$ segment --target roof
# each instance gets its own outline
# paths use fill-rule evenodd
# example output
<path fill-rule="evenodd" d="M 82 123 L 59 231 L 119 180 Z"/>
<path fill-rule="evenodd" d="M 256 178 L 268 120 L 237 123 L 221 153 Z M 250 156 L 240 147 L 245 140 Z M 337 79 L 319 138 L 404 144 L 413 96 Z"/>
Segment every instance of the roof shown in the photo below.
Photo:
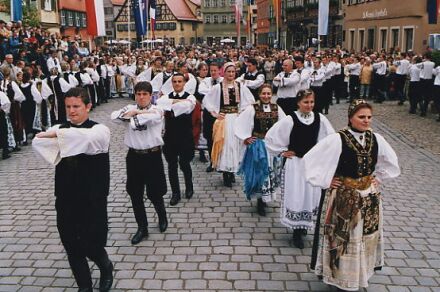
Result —
<path fill-rule="evenodd" d="M 111 0 L 111 3 L 114 5 L 118 6 L 122 6 L 125 2 L 125 0 Z"/>
<path fill-rule="evenodd" d="M 186 3 L 185 0 L 165 0 L 165 2 L 171 11 L 174 16 L 179 20 L 196 21 L 198 21 L 197 17 L 193 14 L 191 10 Z M 193 0 L 196 1 L 198 0 Z"/>
<path fill-rule="evenodd" d="M 201 6 L 201 0 L 190 0 L 190 2 L 191 2 L 198 6 Z"/>

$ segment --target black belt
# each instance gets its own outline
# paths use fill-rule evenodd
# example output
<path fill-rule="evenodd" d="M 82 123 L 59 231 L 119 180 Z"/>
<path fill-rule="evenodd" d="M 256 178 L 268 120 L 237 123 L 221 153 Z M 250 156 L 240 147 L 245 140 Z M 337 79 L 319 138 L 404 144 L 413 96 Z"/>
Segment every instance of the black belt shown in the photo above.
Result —
<path fill-rule="evenodd" d="M 135 153 L 138 154 L 149 154 L 155 152 L 160 151 L 161 147 L 160 146 L 156 146 L 148 149 L 139 149 L 129 148 L 129 152 Z"/>

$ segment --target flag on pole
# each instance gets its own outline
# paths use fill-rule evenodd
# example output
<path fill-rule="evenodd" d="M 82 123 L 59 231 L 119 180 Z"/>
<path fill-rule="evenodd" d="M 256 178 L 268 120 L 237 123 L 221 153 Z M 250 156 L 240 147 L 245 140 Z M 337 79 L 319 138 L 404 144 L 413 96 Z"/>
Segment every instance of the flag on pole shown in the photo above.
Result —
<path fill-rule="evenodd" d="M 145 0 L 130 0 L 132 1 L 132 5 L 133 13 L 135 20 L 135 24 L 136 32 L 138 36 L 142 36 L 145 35 L 146 31 L 147 21 L 147 15 L 146 11 L 147 9 L 147 5 Z"/>
<path fill-rule="evenodd" d="M 106 36 L 105 26 L 104 7 L 103 0 L 90 0 L 85 2 L 86 4 L 87 27 L 87 33 L 92 36 Z"/>
<path fill-rule="evenodd" d="M 243 0 L 236 0 L 235 6 L 235 18 L 237 34 L 237 44 L 240 45 L 241 43 L 240 37 L 241 27 L 241 21 L 243 13 Z"/>
<path fill-rule="evenodd" d="M 281 20 L 280 22 L 281 16 L 281 1 L 279 0 L 273 0 L 274 11 L 276 19 L 276 28 L 278 29 L 280 28 Z"/>
<path fill-rule="evenodd" d="M 329 0 L 320 0 L 318 5 L 319 5 L 318 25 L 318 35 L 326 35 L 328 34 L 328 30 L 329 10 Z"/>
<path fill-rule="evenodd" d="M 152 39 L 155 39 L 155 28 L 156 10 L 156 0 L 150 0 L 149 3 L 149 8 L 151 32 L 152 32 Z"/>
<path fill-rule="evenodd" d="M 10 0 L 11 21 L 21 21 L 23 17 L 22 8 L 22 0 Z"/>

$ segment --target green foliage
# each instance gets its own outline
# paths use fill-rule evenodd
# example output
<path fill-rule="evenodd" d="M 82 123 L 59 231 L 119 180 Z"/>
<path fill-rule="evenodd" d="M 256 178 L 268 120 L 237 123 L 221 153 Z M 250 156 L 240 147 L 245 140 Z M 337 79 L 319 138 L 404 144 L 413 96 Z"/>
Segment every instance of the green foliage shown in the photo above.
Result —
<path fill-rule="evenodd" d="M 440 51 L 433 51 L 432 54 L 432 61 L 437 65 L 435 66 L 439 66 L 440 64 Z"/>
<path fill-rule="evenodd" d="M 27 26 L 36 27 L 40 25 L 39 15 L 39 11 L 36 9 L 32 7 L 28 6 L 23 6 L 23 25 Z"/>

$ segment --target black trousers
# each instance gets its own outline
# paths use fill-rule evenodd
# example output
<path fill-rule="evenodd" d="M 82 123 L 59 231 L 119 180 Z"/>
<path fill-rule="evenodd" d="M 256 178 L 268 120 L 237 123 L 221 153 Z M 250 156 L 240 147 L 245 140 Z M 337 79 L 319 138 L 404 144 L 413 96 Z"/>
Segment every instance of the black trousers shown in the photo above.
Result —
<path fill-rule="evenodd" d="M 404 102 L 406 98 L 405 99 L 404 91 L 406 80 L 406 75 L 396 74 L 396 93 L 399 100 L 399 101 Z"/>
<path fill-rule="evenodd" d="M 433 96 L 434 104 L 436 108 L 437 112 L 439 115 L 440 118 L 440 85 L 434 85 Z"/>
<path fill-rule="evenodd" d="M 103 78 L 100 78 L 100 79 L 97 85 L 97 101 L 98 105 L 103 102 L 106 102 L 107 100 L 107 96 L 105 94 L 105 82 Z"/>
<path fill-rule="evenodd" d="M 349 80 L 350 102 L 351 101 L 354 99 L 358 99 L 359 97 L 360 89 L 360 85 L 359 76 L 355 75 L 350 75 Z"/>
<path fill-rule="evenodd" d="M 282 108 L 286 115 L 292 114 L 293 112 L 297 110 L 297 102 L 296 98 L 278 98 L 277 100 L 277 104 Z"/>
<path fill-rule="evenodd" d="M 374 85 L 376 100 L 380 102 L 381 102 L 385 101 L 386 97 L 386 82 L 387 84 L 386 76 L 384 75 L 375 74 L 374 81 Z"/>
<path fill-rule="evenodd" d="M 187 190 L 193 189 L 192 178 L 192 171 L 190 163 L 194 157 L 194 147 L 180 147 L 173 145 L 174 146 L 167 145 L 167 141 L 165 141 L 164 151 L 164 155 L 166 160 L 168 164 L 168 175 L 171 188 L 173 194 L 180 194 L 180 188 L 178 174 L 178 167 L 179 165 L 184 176 L 185 186 Z"/>
<path fill-rule="evenodd" d="M 410 111 L 412 112 L 416 112 L 417 108 L 418 103 L 419 105 L 420 95 L 420 82 L 416 81 L 414 82 L 410 82 L 409 87 L 408 95 L 409 97 L 410 107 Z"/>
<path fill-rule="evenodd" d="M 5 149 L 2 151 L 7 152 L 8 152 L 8 132 L 6 119 L 6 115 L 4 111 L 0 110 L 0 148 Z"/>
<path fill-rule="evenodd" d="M 57 197 L 55 204 L 57 215 L 57 226 L 62 243 L 66 251 L 69 263 L 77 284 L 81 288 L 85 288 L 92 287 L 91 273 L 88 265 L 87 258 L 96 263 L 101 270 L 108 261 L 108 257 L 105 247 L 107 239 L 108 229 L 107 206 L 107 197 L 87 198 L 79 194 L 75 197 Z"/>
<path fill-rule="evenodd" d="M 431 100 L 433 83 L 432 79 L 420 79 L 421 93 L 420 104 L 421 112 L 426 115 L 428 108 L 429 103 Z"/>
<path fill-rule="evenodd" d="M 127 176 L 126 189 L 131 199 L 131 200 L 136 221 L 139 227 L 147 227 L 148 223 L 145 209 L 144 198 L 145 188 L 147 193 L 147 197 L 152 203 L 158 215 L 164 215 L 165 210 L 163 198 L 167 191 L 167 187 L 162 158 L 160 150 L 146 154 L 139 154 L 129 149 L 126 159 Z"/>
<path fill-rule="evenodd" d="M 323 88 L 322 86 L 320 87 L 311 86 L 310 89 L 314 92 L 315 96 L 315 105 L 314 110 L 317 112 L 322 113 L 324 108 L 325 102 L 324 98 L 322 95 Z"/>
<path fill-rule="evenodd" d="M 207 145 L 210 158 L 211 156 L 212 149 L 213 143 L 213 125 L 216 119 L 212 116 L 210 112 L 205 109 L 203 111 L 203 135 L 206 140 L 207 140 Z"/>
<path fill-rule="evenodd" d="M 111 98 L 111 77 L 108 77 L 104 79 L 105 95 L 106 100 Z"/>

